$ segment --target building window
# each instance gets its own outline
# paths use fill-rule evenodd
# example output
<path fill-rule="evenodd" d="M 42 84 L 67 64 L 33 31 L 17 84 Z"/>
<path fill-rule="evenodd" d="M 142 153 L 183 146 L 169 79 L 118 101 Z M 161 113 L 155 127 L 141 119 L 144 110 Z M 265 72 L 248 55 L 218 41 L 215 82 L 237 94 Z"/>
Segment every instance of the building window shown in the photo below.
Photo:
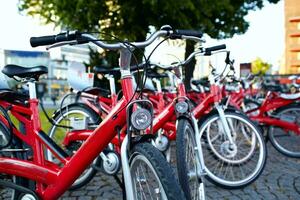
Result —
<path fill-rule="evenodd" d="M 298 52 L 297 55 L 297 60 L 300 60 L 300 52 Z"/>

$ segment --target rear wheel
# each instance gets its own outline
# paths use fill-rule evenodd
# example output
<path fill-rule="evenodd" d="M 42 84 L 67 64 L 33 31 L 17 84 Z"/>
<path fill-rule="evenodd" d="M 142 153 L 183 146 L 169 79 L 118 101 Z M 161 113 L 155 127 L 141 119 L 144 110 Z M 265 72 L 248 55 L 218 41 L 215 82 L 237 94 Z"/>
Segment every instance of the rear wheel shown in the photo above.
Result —
<path fill-rule="evenodd" d="M 78 121 L 82 120 L 86 122 L 88 126 L 85 128 L 91 129 L 100 123 L 100 119 L 98 115 L 92 110 L 86 106 L 82 104 L 73 104 L 62 108 L 60 112 L 59 110 L 53 118 L 57 125 L 62 125 L 67 127 L 71 127 L 71 119 L 75 119 Z M 69 189 L 77 189 L 87 184 L 94 176 L 98 172 L 92 167 L 88 167 L 82 174 L 72 185 Z M 52 126 L 49 132 L 49 137 L 51 137 L 56 143 L 62 147 L 62 142 L 65 137 L 66 132 L 70 131 L 70 129 L 57 126 Z M 83 141 L 78 141 L 71 143 L 68 147 L 64 147 L 69 154 L 73 154 L 81 145 Z M 48 160 L 56 162 L 55 158 L 52 154 L 51 151 L 47 150 L 46 155 Z M 92 163 L 97 165 L 97 159 Z"/>
<path fill-rule="evenodd" d="M 209 180 L 218 185 L 225 188 L 239 188 L 244 187 L 257 179 L 262 172 L 266 162 L 266 148 L 265 143 L 259 129 L 254 125 L 250 119 L 243 115 L 235 112 L 225 111 L 225 119 L 226 117 L 230 130 L 231 135 L 232 133 L 233 144 L 231 144 L 220 119 L 219 114 L 212 114 L 200 124 L 199 132 L 203 138 L 202 144 L 205 163 L 208 180 Z"/>
<path fill-rule="evenodd" d="M 281 129 L 283 128 L 271 126 L 268 132 L 269 138 L 272 144 L 275 148 L 277 150 L 283 154 L 290 157 L 296 158 L 300 158 L 300 135 L 298 135 L 292 131 Z M 281 120 L 291 122 L 297 124 L 299 127 L 300 123 L 300 109 L 299 105 L 290 105 L 292 106 L 287 106 L 278 110 L 275 116 L 279 118 Z"/>
<path fill-rule="evenodd" d="M 130 161 L 130 170 L 133 182 L 133 187 L 135 195 L 135 198 L 139 200 L 158 199 L 180 200 L 185 199 L 184 195 L 177 181 L 176 180 L 175 175 L 171 167 L 167 162 L 161 152 L 152 145 L 148 143 L 140 143 L 135 145 L 131 151 Z"/>

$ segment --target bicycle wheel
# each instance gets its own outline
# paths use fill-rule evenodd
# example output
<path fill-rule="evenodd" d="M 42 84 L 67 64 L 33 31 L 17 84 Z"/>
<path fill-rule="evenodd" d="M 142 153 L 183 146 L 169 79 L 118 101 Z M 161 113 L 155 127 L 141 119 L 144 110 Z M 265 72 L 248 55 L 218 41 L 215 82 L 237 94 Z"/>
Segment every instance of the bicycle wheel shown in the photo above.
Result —
<path fill-rule="evenodd" d="M 275 149 L 277 150 L 281 153 L 289 157 L 298 158 L 300 158 L 300 136 L 295 133 L 292 131 L 285 130 L 279 127 L 270 126 L 268 131 L 268 135 L 271 142 Z M 300 109 L 299 105 L 291 105 L 282 108 L 277 111 L 276 112 L 275 117 L 277 117 L 282 120 L 290 122 L 295 123 L 300 126 Z"/>
<path fill-rule="evenodd" d="M 132 148 L 129 163 L 130 161 L 130 170 L 133 182 L 133 186 L 135 198 L 139 200 L 158 199 L 165 199 L 180 200 L 185 199 L 184 194 L 181 189 L 176 179 L 175 180 L 175 175 L 172 169 L 163 156 L 161 152 L 149 143 L 138 143 Z"/>
<path fill-rule="evenodd" d="M 56 114 L 53 118 L 57 125 L 70 126 L 71 118 L 76 118 L 77 120 L 81 120 L 86 119 L 89 126 L 94 126 L 100 124 L 100 117 L 92 110 L 85 105 L 77 103 L 78 104 L 72 104 L 64 108 L 60 111 L 56 112 Z M 72 185 L 69 190 L 77 189 L 85 185 L 93 178 L 97 171 L 93 168 L 89 166 L 81 175 Z M 65 132 L 71 131 L 67 128 L 55 126 L 51 126 L 49 133 L 49 137 L 53 139 L 58 145 L 62 146 L 62 142 L 65 136 Z M 65 149 L 71 154 L 79 148 L 82 142 L 83 141 L 77 141 L 79 142 L 74 142 Z M 56 162 L 50 150 L 46 150 L 46 156 L 49 161 Z M 97 164 L 95 160 L 92 164 Z"/>
<path fill-rule="evenodd" d="M 260 107 L 260 104 L 257 102 L 253 100 L 249 99 L 245 99 L 244 102 L 244 107 L 243 111 L 246 113 L 247 113 L 248 116 L 255 116 L 259 114 L 259 111 L 258 110 L 254 111 L 254 109 L 256 109 Z M 253 111 L 248 113 L 246 112 L 250 111 L 253 110 Z"/>
<path fill-rule="evenodd" d="M 196 145 L 195 134 L 191 124 L 187 119 L 181 118 L 178 122 L 176 136 L 176 156 L 178 176 L 180 184 L 184 192 L 187 199 L 201 199 L 204 195 L 204 189 L 201 195 L 199 188 L 202 181 L 198 176 L 197 161 L 198 157 L 197 157 L 195 149 Z"/>
<path fill-rule="evenodd" d="M 225 111 L 225 117 L 227 120 L 233 140 L 233 144 L 230 143 L 228 137 L 225 133 L 219 114 L 216 113 L 211 115 L 201 123 L 199 131 L 203 138 L 202 145 L 204 146 L 203 151 L 208 181 L 209 180 L 222 187 L 232 189 L 244 187 L 256 180 L 263 171 L 266 161 L 266 155 L 267 153 L 265 143 L 259 129 L 255 125 L 251 120 L 244 115 L 231 111 Z"/>

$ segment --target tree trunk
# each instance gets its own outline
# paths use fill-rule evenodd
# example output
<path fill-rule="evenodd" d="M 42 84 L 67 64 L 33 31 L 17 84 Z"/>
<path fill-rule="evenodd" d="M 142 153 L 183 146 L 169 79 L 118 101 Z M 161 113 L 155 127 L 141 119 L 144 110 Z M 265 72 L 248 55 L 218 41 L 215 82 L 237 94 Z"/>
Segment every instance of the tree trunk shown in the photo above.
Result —
<path fill-rule="evenodd" d="M 189 62 L 186 66 L 185 65 L 183 70 L 184 72 L 184 83 L 187 91 L 191 89 L 190 84 L 190 80 L 192 79 L 194 70 L 195 68 L 196 61 L 195 58 L 193 58 L 190 63 Z M 194 50 L 195 42 L 187 40 L 186 42 L 185 55 L 185 60 L 192 52 L 193 54 Z"/>

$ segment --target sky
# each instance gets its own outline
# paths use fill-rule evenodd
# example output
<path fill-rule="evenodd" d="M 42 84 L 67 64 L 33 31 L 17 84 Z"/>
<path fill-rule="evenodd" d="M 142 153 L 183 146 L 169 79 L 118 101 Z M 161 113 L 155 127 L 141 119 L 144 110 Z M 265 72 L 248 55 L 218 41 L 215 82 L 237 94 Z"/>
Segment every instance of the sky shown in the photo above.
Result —
<path fill-rule="evenodd" d="M 227 46 L 232 52 L 232 56 L 241 62 L 250 62 L 256 58 L 259 57 L 265 61 L 272 64 L 274 66 L 278 66 L 279 62 L 283 55 L 285 46 L 284 45 L 285 38 L 284 25 L 284 0 L 282 0 L 276 4 L 271 4 L 267 3 L 265 7 L 260 10 L 256 11 L 251 11 L 247 17 L 246 15 L 246 20 L 250 22 L 250 26 L 248 30 L 245 34 L 241 35 L 237 35 L 230 39 L 224 41 Z"/>
<path fill-rule="evenodd" d="M 251 11 L 247 17 L 246 15 L 246 20 L 250 22 L 250 26 L 248 30 L 245 34 L 235 36 L 230 39 L 219 41 L 207 39 L 207 45 L 210 46 L 216 44 L 226 43 L 227 47 L 232 53 L 232 57 L 238 62 L 250 62 L 256 58 L 259 57 L 275 66 L 279 64 L 279 59 L 283 56 L 284 48 L 284 2 L 281 0 L 279 3 L 275 4 L 266 3 L 266 5 L 263 9 L 255 11 Z M 29 37 L 34 36 L 49 35 L 58 33 L 53 26 L 41 24 L 39 20 L 28 16 L 21 15 L 18 11 L 17 4 L 19 0 L 0 0 L 0 25 L 1 29 L 0 42 L 0 49 L 27 50 L 45 50 L 45 47 L 32 48 L 29 43 Z"/>

